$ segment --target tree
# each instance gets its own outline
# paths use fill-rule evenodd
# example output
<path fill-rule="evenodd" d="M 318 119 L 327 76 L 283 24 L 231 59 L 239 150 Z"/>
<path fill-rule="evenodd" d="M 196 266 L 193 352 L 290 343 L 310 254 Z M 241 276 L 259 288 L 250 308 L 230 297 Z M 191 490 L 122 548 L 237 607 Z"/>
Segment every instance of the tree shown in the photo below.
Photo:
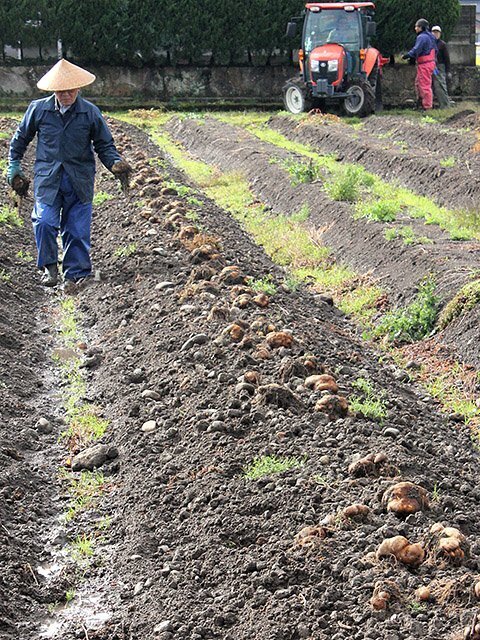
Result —
<path fill-rule="evenodd" d="M 21 13 L 19 3 L 15 0 L 1 0 L 0 5 L 0 45 L 2 48 L 2 57 L 5 61 L 5 45 L 17 45 L 18 40 L 21 40 L 22 26 L 23 26 Z"/>
<path fill-rule="evenodd" d="M 448 38 L 457 22 L 460 14 L 460 4 L 458 0 L 377 0 L 376 5 L 377 39 L 376 43 L 384 55 L 397 53 L 411 48 L 415 39 L 414 24 L 420 17 L 428 20 L 431 26 L 438 24 L 442 27 L 443 37 Z"/>

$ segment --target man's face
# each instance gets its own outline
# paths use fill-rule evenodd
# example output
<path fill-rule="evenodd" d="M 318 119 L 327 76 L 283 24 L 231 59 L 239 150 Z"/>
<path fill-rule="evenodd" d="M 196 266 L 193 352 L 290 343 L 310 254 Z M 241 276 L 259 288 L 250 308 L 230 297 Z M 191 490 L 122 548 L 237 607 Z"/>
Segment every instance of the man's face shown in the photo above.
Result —
<path fill-rule="evenodd" d="M 416 25 L 415 26 L 415 30 L 417 34 L 421 32 L 422 30 L 420 26 Z"/>
<path fill-rule="evenodd" d="M 64 107 L 68 107 L 72 105 L 75 101 L 79 92 L 79 88 L 61 91 L 55 91 L 55 95 L 60 105 Z"/>
<path fill-rule="evenodd" d="M 441 35 L 441 32 L 436 30 L 434 31 L 432 31 L 432 32 L 436 39 L 440 39 Z"/>

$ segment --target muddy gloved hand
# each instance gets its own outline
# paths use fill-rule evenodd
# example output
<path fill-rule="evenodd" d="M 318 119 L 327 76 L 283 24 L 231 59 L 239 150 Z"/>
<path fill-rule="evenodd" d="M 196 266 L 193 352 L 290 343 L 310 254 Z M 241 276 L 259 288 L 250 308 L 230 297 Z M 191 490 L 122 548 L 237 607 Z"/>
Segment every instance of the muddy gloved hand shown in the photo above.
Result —
<path fill-rule="evenodd" d="M 23 178 L 24 176 L 21 165 L 19 160 L 11 160 L 9 163 L 6 174 L 8 184 L 13 188 L 13 183 L 14 179 L 18 176 Z"/>
<path fill-rule="evenodd" d="M 119 179 L 122 189 L 127 194 L 129 187 L 129 179 L 131 174 L 133 170 L 130 164 L 123 160 L 115 162 L 111 168 L 112 173 Z"/>
<path fill-rule="evenodd" d="M 23 197 L 27 195 L 30 183 L 30 180 L 23 175 L 18 174 L 13 177 L 11 183 L 12 189 L 16 192 L 18 196 Z"/>
<path fill-rule="evenodd" d="M 408 54 L 404 54 L 403 56 L 402 54 L 402 59 L 404 60 L 408 60 L 410 59 L 410 55 Z"/>

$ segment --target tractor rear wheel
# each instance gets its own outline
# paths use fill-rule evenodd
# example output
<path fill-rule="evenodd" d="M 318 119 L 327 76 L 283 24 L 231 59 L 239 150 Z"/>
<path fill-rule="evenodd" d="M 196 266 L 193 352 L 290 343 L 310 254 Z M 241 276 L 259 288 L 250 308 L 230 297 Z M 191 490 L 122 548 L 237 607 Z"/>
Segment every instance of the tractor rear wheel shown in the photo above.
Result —
<path fill-rule="evenodd" d="M 285 108 L 293 114 L 299 114 L 308 111 L 312 108 L 312 101 L 307 96 L 307 89 L 303 86 L 303 82 L 295 80 L 290 80 L 283 86 L 283 96 Z"/>
<path fill-rule="evenodd" d="M 344 100 L 343 107 L 347 116 L 354 116 L 365 117 L 375 112 L 375 93 L 369 82 L 362 79 L 357 79 L 350 84 L 346 90 L 347 96 Z"/>

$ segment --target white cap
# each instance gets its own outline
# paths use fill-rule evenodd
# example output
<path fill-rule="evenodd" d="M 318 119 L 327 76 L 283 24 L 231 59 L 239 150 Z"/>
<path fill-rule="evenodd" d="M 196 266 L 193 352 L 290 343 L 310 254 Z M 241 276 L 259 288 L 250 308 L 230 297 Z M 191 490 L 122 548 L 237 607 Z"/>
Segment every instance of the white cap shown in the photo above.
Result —
<path fill-rule="evenodd" d="M 432 27 L 431 31 L 434 32 L 432 31 L 437 31 L 442 32 L 442 30 L 440 26 L 436 25 Z"/>

